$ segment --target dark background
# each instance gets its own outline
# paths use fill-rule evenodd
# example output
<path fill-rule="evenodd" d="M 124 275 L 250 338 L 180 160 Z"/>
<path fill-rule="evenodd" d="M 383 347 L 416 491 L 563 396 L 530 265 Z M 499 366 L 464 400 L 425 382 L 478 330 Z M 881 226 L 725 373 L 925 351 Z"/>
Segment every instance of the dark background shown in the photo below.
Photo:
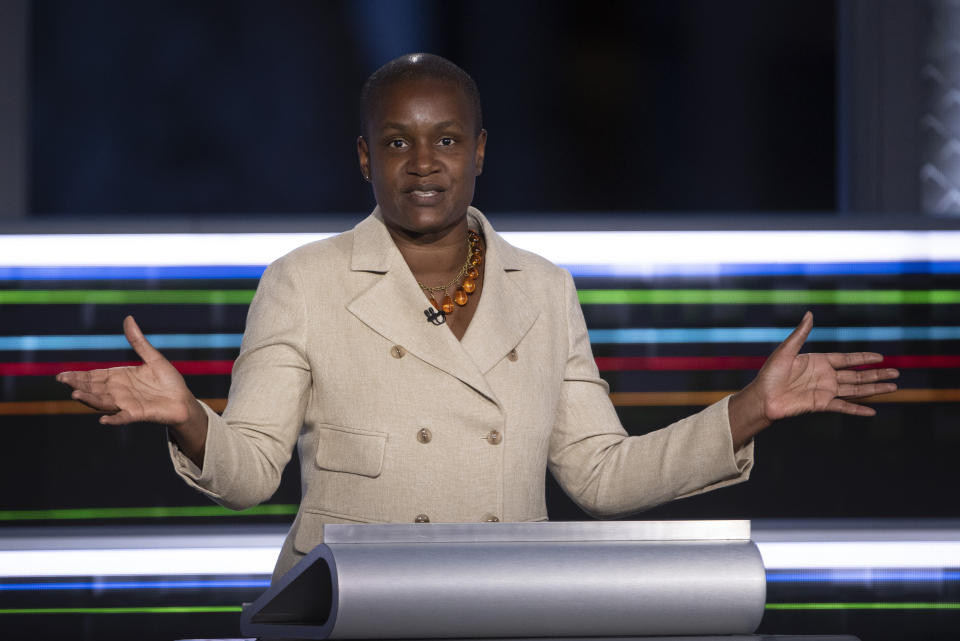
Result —
<path fill-rule="evenodd" d="M 487 212 L 680 211 L 832 211 L 836 209 L 836 9 L 834 1 L 704 0 L 630 2 L 344 2 L 233 0 L 146 2 L 39 0 L 31 4 L 29 213 L 40 216 L 163 214 L 224 215 L 274 213 L 309 215 L 370 210 L 373 202 L 356 166 L 357 96 L 364 78 L 382 63 L 403 53 L 424 50 L 449 57 L 475 76 L 482 94 L 489 138 L 487 163 L 475 204 Z"/>

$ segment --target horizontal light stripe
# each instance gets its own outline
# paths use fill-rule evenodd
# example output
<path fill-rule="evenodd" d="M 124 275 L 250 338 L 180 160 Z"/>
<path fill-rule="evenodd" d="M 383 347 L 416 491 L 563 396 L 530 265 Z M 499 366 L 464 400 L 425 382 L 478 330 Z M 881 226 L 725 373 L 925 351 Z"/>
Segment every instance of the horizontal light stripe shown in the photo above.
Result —
<path fill-rule="evenodd" d="M 71 508 L 28 510 L 0 510 L 0 521 L 49 520 L 129 519 L 154 518 L 176 518 L 187 517 L 194 518 L 277 515 L 294 515 L 297 511 L 296 504 L 263 504 L 240 511 L 230 510 L 219 505 L 187 506 L 118 507 L 112 508 Z"/>
<path fill-rule="evenodd" d="M 815 611 L 846 610 L 960 610 L 960 603 L 952 602 L 810 602 L 808 603 L 767 603 L 764 609 L 773 610 Z"/>
<path fill-rule="evenodd" d="M 766 357 L 740 356 L 720 356 L 716 357 L 595 357 L 600 371 L 695 371 L 758 370 L 766 360 Z M 885 357 L 881 366 L 905 369 L 919 368 L 932 369 L 960 368 L 960 355 L 900 355 Z M 870 365 L 876 367 L 880 365 Z"/>
<path fill-rule="evenodd" d="M 645 392 L 615 392 L 610 394 L 613 404 L 618 407 L 645 406 L 707 406 L 735 392 L 735 390 L 717 391 Z M 58 415 L 93 414 L 98 413 L 76 401 L 15 401 L 13 402 L 0 402 L 0 415 Z M 960 402 L 960 389 L 949 389 L 904 389 L 888 394 L 861 399 L 857 402 L 872 404 L 877 403 L 927 403 Z M 222 412 L 226 405 L 226 398 L 208 398 L 201 400 L 217 412 Z"/>
<path fill-rule="evenodd" d="M 717 357 L 599 357 L 595 359 L 600 371 L 700 371 L 755 370 L 762 366 L 767 357 L 751 356 L 721 356 Z M 141 365 L 140 361 L 66 361 L 62 362 L 0 362 L 0 376 L 51 376 L 66 371 L 80 371 Z M 882 366 L 906 369 L 916 368 L 933 369 L 960 368 L 960 355 L 902 355 L 885 357 Z M 193 361 L 171 361 L 175 368 L 183 375 L 224 375 L 232 373 L 233 360 Z"/>
<path fill-rule="evenodd" d="M 333 234 L 281 233 L 238 233 L 234 234 L 56 234 L 34 235 L 0 235 L 0 266 L 13 267 L 27 267 L 88 266 L 92 267 L 129 266 L 235 266 L 265 265 L 298 247 L 310 242 L 328 237 Z"/>
<path fill-rule="evenodd" d="M 0 615 L 41 615 L 64 614 L 188 614 L 211 613 L 238 613 L 242 611 L 242 606 L 166 606 L 138 607 L 85 607 L 63 608 L 0 608 Z"/>
<path fill-rule="evenodd" d="M 232 547 L 226 548 L 119 549 L 45 550 L 0 550 L 0 576 L 9 577 L 78 576 L 147 576 L 271 574 L 279 552 L 279 547 Z"/>
<path fill-rule="evenodd" d="M 162 265 L 148 266 L 65 266 L 49 265 L 28 267 L 0 266 L 0 281 L 83 280 L 165 280 L 208 279 L 213 280 L 260 279 L 266 265 L 189 265 L 167 266 Z"/>
<path fill-rule="evenodd" d="M 960 304 L 960 290 L 825 290 L 779 289 L 775 290 L 753 289 L 590 289 L 577 292 L 581 304 L 621 304 L 644 305 L 673 304 L 804 304 L 849 305 Z"/>
<path fill-rule="evenodd" d="M 0 591 L 9 592 L 54 591 L 72 591 L 87 590 L 91 591 L 154 590 L 210 589 L 241 589 L 268 588 L 270 583 L 269 579 L 251 580 L 191 580 L 171 581 L 167 580 L 153 581 L 101 581 L 63 582 L 52 582 L 6 583 L 0 584 Z"/>
<path fill-rule="evenodd" d="M 611 277 L 653 279 L 687 277 L 727 278 L 761 276 L 795 276 L 806 277 L 829 276 L 887 275 L 892 276 L 917 274 L 928 275 L 950 275 L 960 273 L 960 261 L 891 261 L 887 262 L 866 261 L 862 262 L 803 262 L 781 263 L 719 263 L 707 264 L 635 263 L 626 265 L 608 264 L 563 264 L 575 277 Z"/>
<path fill-rule="evenodd" d="M 742 328 L 642 328 L 596 329 L 588 330 L 592 343 L 665 343 L 780 343 L 790 332 L 792 328 L 762 327 Z M 885 327 L 814 327 L 807 342 L 960 340 L 960 326 L 929 326 L 909 327 L 889 326 Z M 4 336 L 0 336 L 0 350 L 34 351 L 53 350 L 129 349 L 129 345 L 122 334 L 108 335 Z M 151 334 L 146 337 L 157 349 L 184 348 L 239 348 L 243 334 Z"/>
<path fill-rule="evenodd" d="M 0 290 L 0 305 L 7 304 L 147 304 L 204 304 L 213 305 L 236 304 L 248 305 L 253 298 L 254 290 Z"/>
<path fill-rule="evenodd" d="M 960 581 L 960 570 L 936 568 L 906 570 L 902 569 L 886 569 L 858 568 L 856 569 L 822 569 L 799 571 L 772 570 L 767 573 L 767 583 L 801 583 L 870 585 L 880 583 L 933 583 L 937 584 Z"/>
<path fill-rule="evenodd" d="M 618 407 L 641 406 L 707 406 L 733 394 L 736 390 L 720 391 L 647 392 L 615 392 L 610 394 L 613 404 Z M 960 402 L 960 389 L 902 389 L 892 393 L 858 399 L 858 403 L 872 404 L 881 403 L 917 403 Z"/>
<path fill-rule="evenodd" d="M 638 270 L 655 265 L 676 265 L 680 255 L 685 265 L 739 264 L 824 263 L 960 261 L 960 231 L 868 231 L 846 230 L 842 231 L 724 231 L 504 232 L 507 241 L 563 265 L 605 265 Z M 331 236 L 331 234 L 237 233 L 229 234 L 94 234 L 0 235 L 0 267 L 107 266 L 142 266 L 265 265 L 302 244 Z"/>
<path fill-rule="evenodd" d="M 70 400 L 59 400 L 55 401 L 22 401 L 0 402 L 0 416 L 5 415 L 58 415 L 93 414 L 97 412 L 76 401 Z M 201 400 L 215 411 L 222 412 L 226 405 L 226 398 L 209 398 Z"/>
<path fill-rule="evenodd" d="M 799 276 L 803 277 L 853 275 L 943 275 L 960 273 L 960 261 L 893 261 L 887 262 L 766 263 L 714 264 L 639 264 L 621 265 L 609 264 L 561 265 L 578 277 L 623 277 L 646 278 L 696 277 L 722 278 L 750 276 Z M 227 265 L 75 266 L 51 266 L 18 267 L 0 265 L 0 280 L 17 281 L 66 280 L 93 280 L 260 279 L 266 265 Z"/>
<path fill-rule="evenodd" d="M 104 335 L 0 336 L 0 350 L 23 351 L 56 350 L 86 350 L 131 349 L 123 334 Z M 242 334 L 216 334 L 149 334 L 145 336 L 156 349 L 182 349 L 196 348 L 200 349 L 217 348 L 240 348 Z"/>
<path fill-rule="evenodd" d="M 960 541 L 926 541 L 849 541 L 827 542 L 789 542 L 775 541 L 759 542 L 758 546 L 766 568 L 795 570 L 803 569 L 846 568 L 890 568 L 903 569 L 926 568 L 960 568 Z"/>
<path fill-rule="evenodd" d="M 654 290 L 590 289 L 577 292 L 581 304 L 613 304 L 648 305 L 671 304 L 787 304 L 810 305 L 814 304 L 849 305 L 960 304 L 960 290 L 741 290 L 658 289 Z M 250 304 L 255 290 L 55 290 L 0 290 L 0 304 L 202 304 L 207 305 Z"/>
<path fill-rule="evenodd" d="M 278 545 L 257 547 L 230 546 L 191 548 L 57 549 L 0 550 L 0 576 L 9 577 L 129 576 L 232 575 L 270 575 L 279 549 Z M 766 570 L 834 569 L 905 570 L 924 568 L 938 570 L 960 567 L 960 541 L 878 541 L 766 542 L 757 542 Z"/>
<path fill-rule="evenodd" d="M 757 327 L 733 328 L 692 328 L 688 329 L 658 328 L 589 329 L 591 343 L 606 344 L 652 344 L 701 343 L 777 343 L 783 341 L 793 328 Z M 813 327 L 807 342 L 892 341 L 960 340 L 960 326 L 929 326 L 911 327 L 889 326 L 885 327 Z"/>
<path fill-rule="evenodd" d="M 83 371 L 116 367 L 139 366 L 141 361 L 68 361 L 66 362 L 0 362 L 0 376 L 51 376 L 66 371 Z M 209 361 L 171 361 L 175 368 L 183 375 L 224 375 L 232 373 L 233 360 L 211 360 Z"/>

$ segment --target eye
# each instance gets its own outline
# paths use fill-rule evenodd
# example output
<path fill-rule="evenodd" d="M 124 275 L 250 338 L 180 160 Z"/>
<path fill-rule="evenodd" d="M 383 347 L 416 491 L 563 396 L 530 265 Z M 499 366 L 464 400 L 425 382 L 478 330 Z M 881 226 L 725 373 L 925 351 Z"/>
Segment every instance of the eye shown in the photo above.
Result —
<path fill-rule="evenodd" d="M 446 136 L 439 139 L 438 144 L 442 146 L 449 146 L 453 145 L 455 141 L 452 137 Z"/>
<path fill-rule="evenodd" d="M 393 139 L 388 142 L 388 146 L 394 149 L 402 149 L 407 147 L 407 143 L 402 139 Z"/>

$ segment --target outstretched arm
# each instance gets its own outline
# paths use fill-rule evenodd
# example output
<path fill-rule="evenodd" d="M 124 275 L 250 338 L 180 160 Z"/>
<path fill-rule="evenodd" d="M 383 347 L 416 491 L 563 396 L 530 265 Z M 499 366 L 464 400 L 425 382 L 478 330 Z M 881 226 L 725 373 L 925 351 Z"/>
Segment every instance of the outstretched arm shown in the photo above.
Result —
<path fill-rule="evenodd" d="M 168 426 L 181 451 L 198 466 L 202 468 L 207 434 L 207 416 L 200 404 L 187 387 L 182 376 L 165 357 L 148 342 L 132 316 L 127 316 L 123 323 L 124 333 L 129 343 L 143 361 L 143 365 L 84 371 L 67 371 L 57 375 L 56 380 L 73 388 L 71 398 L 105 414 L 100 417 L 100 423 L 106 425 L 121 425 L 137 422 L 152 422 Z"/>
<path fill-rule="evenodd" d="M 893 368 L 849 369 L 856 367 L 880 363 L 884 358 L 881 354 L 870 352 L 838 353 L 798 353 L 813 327 L 813 315 L 808 311 L 798 326 L 784 342 L 780 344 L 767 360 L 754 380 L 729 400 L 728 410 L 734 449 L 739 449 L 756 434 L 778 419 L 807 413 L 823 411 L 863 416 L 873 416 L 876 412 L 871 408 L 846 400 L 893 392 L 898 387 L 890 381 L 898 377 L 900 372 Z"/>

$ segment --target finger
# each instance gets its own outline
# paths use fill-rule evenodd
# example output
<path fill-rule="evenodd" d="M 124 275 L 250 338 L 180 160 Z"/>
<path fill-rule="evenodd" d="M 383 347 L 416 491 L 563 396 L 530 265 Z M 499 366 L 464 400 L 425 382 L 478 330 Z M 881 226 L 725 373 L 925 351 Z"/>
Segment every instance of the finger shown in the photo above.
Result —
<path fill-rule="evenodd" d="M 113 413 L 121 411 L 111 396 L 107 395 L 94 394 L 80 390 L 74 390 L 71 394 L 71 398 L 97 411 Z"/>
<path fill-rule="evenodd" d="M 67 371 L 61 373 L 56 376 L 56 380 L 61 383 L 65 384 L 75 389 L 80 389 L 89 390 L 92 379 L 91 371 Z"/>
<path fill-rule="evenodd" d="M 133 317 L 129 315 L 124 318 L 123 325 L 125 337 L 141 359 L 146 363 L 152 363 L 164 359 L 163 355 L 150 344 L 145 337 Z"/>
<path fill-rule="evenodd" d="M 898 370 L 891 368 L 875 368 L 877 369 L 857 370 L 840 370 L 836 372 L 837 376 L 837 382 L 840 384 L 863 384 L 896 379 L 900 374 Z"/>
<path fill-rule="evenodd" d="M 839 398 L 835 398 L 825 407 L 826 411 L 868 417 L 876 415 L 876 411 L 872 408 L 854 403 Z"/>
<path fill-rule="evenodd" d="M 100 424 L 114 426 L 125 425 L 134 422 L 138 422 L 139 420 L 126 410 L 122 410 L 114 414 L 103 415 L 99 419 Z"/>
<path fill-rule="evenodd" d="M 836 369 L 842 369 L 879 363 L 883 361 L 883 355 L 878 353 L 870 352 L 853 352 L 851 353 L 832 353 L 826 354 L 829 363 Z"/>
<path fill-rule="evenodd" d="M 807 310 L 799 324 L 783 342 L 778 347 L 776 351 L 782 351 L 794 358 L 806 340 L 813 326 L 813 316 L 811 312 Z"/>
<path fill-rule="evenodd" d="M 861 385 L 841 385 L 838 387 L 837 396 L 845 398 L 858 398 L 891 393 L 896 391 L 899 387 L 893 383 L 873 383 Z"/>

